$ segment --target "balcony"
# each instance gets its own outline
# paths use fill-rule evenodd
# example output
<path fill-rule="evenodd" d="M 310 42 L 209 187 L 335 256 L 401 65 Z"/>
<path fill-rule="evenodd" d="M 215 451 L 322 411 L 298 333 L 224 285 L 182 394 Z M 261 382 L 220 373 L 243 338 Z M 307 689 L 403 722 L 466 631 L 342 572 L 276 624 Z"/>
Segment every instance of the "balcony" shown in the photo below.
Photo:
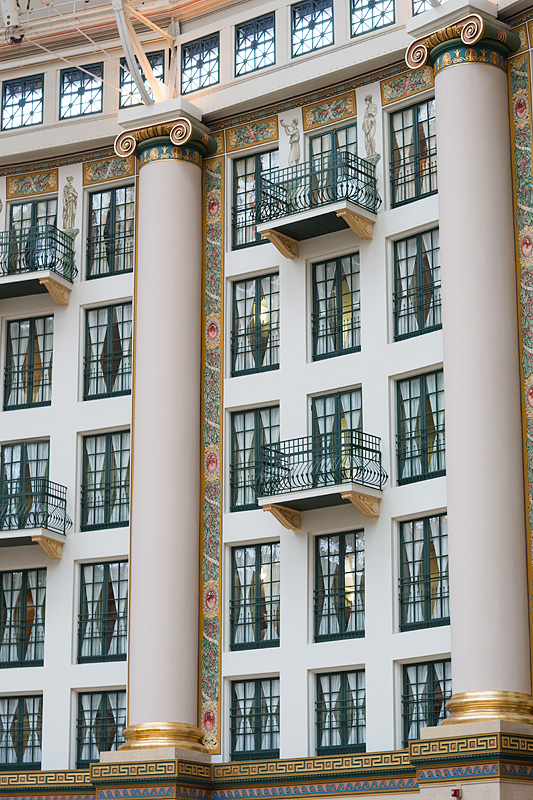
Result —
<path fill-rule="evenodd" d="M 312 435 L 263 446 L 257 473 L 257 492 L 259 506 L 268 511 L 286 528 L 292 530 L 301 529 L 301 511 L 330 507 L 351 502 L 365 517 L 378 518 L 382 489 L 388 477 L 381 464 L 380 438 L 357 430 Z"/>
<path fill-rule="evenodd" d="M 30 477 L 23 481 L 19 479 L 5 480 L 0 483 L 0 547 L 25 545 L 35 542 L 39 544 L 48 557 L 55 560 L 61 559 L 62 550 L 67 530 L 72 526 L 72 522 L 66 512 L 66 487 L 44 478 L 36 478 Z"/>
<path fill-rule="evenodd" d="M 340 151 L 334 156 L 328 155 L 314 158 L 308 162 L 283 169 L 270 170 L 261 174 L 257 202 L 255 211 L 257 230 L 263 239 L 270 240 L 285 257 L 295 260 L 299 255 L 297 242 L 350 227 L 359 238 L 367 240 L 372 239 L 375 215 L 382 201 L 378 193 L 374 162 Z"/>
<path fill-rule="evenodd" d="M 68 305 L 70 292 L 77 270 L 74 264 L 74 256 L 73 239 L 66 233 L 51 225 L 40 225 L 21 230 L 0 231 L 0 299 L 11 298 L 48 292 L 56 304 L 64 306 Z"/>

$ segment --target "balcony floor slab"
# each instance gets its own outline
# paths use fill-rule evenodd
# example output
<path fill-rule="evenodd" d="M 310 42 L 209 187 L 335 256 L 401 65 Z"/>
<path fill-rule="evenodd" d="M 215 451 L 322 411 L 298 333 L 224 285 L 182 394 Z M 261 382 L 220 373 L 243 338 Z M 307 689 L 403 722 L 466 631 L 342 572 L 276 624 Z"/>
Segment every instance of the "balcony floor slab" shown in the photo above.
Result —
<path fill-rule="evenodd" d="M 382 490 L 370 488 L 353 482 L 339 484 L 329 485 L 300 491 L 259 498 L 258 503 L 260 507 L 275 505 L 282 506 L 299 512 L 337 506 L 352 502 L 347 495 L 363 495 L 378 502 L 382 499 Z"/>
<path fill-rule="evenodd" d="M 376 220 L 376 215 L 347 200 L 343 200 L 336 203 L 319 206 L 294 214 L 288 215 L 266 222 L 257 225 L 257 230 L 259 234 L 272 230 L 297 241 L 301 241 L 352 227 L 347 221 L 347 214 L 338 212 L 350 212 L 357 217 L 363 218 L 372 227 Z M 371 238 L 370 234 L 362 238 Z"/>

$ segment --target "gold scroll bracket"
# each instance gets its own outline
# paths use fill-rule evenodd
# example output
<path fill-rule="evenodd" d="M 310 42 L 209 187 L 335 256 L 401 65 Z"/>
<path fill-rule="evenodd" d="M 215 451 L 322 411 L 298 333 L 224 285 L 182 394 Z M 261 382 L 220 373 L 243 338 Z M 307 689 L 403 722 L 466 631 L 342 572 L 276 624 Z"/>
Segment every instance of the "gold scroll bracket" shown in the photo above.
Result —
<path fill-rule="evenodd" d="M 289 237 L 274 230 L 268 230 L 261 232 L 261 238 L 269 240 L 278 250 L 283 256 L 291 260 L 297 259 L 299 254 L 298 246 L 298 242 L 290 237 Z"/>
<path fill-rule="evenodd" d="M 39 283 L 45 287 L 56 304 L 63 306 L 68 306 L 71 289 L 64 286 L 53 278 L 49 276 L 39 280 Z"/>
<path fill-rule="evenodd" d="M 380 503 L 381 499 L 373 496 L 353 491 L 349 491 L 341 494 L 342 499 L 348 500 L 365 516 L 371 518 L 378 518 L 380 513 Z"/>
<path fill-rule="evenodd" d="M 370 220 L 354 211 L 350 209 L 340 209 L 335 212 L 338 218 L 342 218 L 354 233 L 362 240 L 372 240 L 373 236 L 374 221 Z"/>
<path fill-rule="evenodd" d="M 53 560 L 61 560 L 62 556 L 63 542 L 58 541 L 41 534 L 32 536 L 32 541 L 38 543 L 41 548 L 48 557 Z"/>
<path fill-rule="evenodd" d="M 269 504 L 263 506 L 263 511 L 269 511 L 280 524 L 287 529 L 293 531 L 301 529 L 301 512 L 278 504 Z"/>

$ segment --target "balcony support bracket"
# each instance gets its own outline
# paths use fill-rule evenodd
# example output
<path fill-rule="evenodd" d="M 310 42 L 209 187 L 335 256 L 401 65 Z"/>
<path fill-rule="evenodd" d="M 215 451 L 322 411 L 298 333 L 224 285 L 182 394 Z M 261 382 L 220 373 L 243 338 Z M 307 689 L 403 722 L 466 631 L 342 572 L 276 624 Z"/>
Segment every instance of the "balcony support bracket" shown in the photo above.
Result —
<path fill-rule="evenodd" d="M 45 536 L 41 534 L 32 537 L 32 541 L 38 543 L 41 548 L 48 557 L 53 560 L 61 560 L 62 556 L 63 543 L 51 538 Z"/>
<path fill-rule="evenodd" d="M 350 209 L 340 209 L 335 212 L 337 217 L 342 218 L 354 233 L 362 240 L 372 240 L 373 236 L 374 221 L 368 219 L 362 215 Z"/>
<path fill-rule="evenodd" d="M 354 491 L 349 491 L 341 494 L 342 500 L 348 500 L 365 516 L 371 518 L 378 518 L 380 513 L 380 498 Z"/>
<path fill-rule="evenodd" d="M 278 504 L 269 504 L 263 506 L 263 511 L 269 511 L 279 523 L 287 529 L 293 531 L 301 529 L 301 512 Z"/>
<path fill-rule="evenodd" d="M 293 260 L 297 259 L 299 254 L 298 245 L 297 241 L 275 230 L 268 230 L 261 232 L 261 238 L 269 240 L 278 250 L 284 257 Z"/>
<path fill-rule="evenodd" d="M 53 278 L 49 276 L 39 280 L 39 283 L 45 287 L 56 304 L 63 306 L 68 306 L 69 302 L 70 292 L 71 290 L 60 283 Z"/>

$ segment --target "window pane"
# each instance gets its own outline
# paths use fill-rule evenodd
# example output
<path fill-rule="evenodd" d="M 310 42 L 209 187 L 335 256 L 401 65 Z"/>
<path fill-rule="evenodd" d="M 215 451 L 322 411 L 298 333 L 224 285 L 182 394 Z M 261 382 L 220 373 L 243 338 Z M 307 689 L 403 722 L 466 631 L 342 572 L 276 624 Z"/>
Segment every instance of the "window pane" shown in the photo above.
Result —
<path fill-rule="evenodd" d="M 232 649 L 240 649 L 269 646 L 276 646 L 279 642 L 279 612 L 280 572 L 279 543 L 256 545 L 233 549 L 233 569 L 231 612 Z"/>
<path fill-rule="evenodd" d="M 235 75 L 238 76 L 275 64 L 275 45 L 274 12 L 235 27 Z"/>
<path fill-rule="evenodd" d="M 43 123 L 43 74 L 24 78 L 3 82 L 2 101 L 2 130 L 6 130 Z"/>
<path fill-rule="evenodd" d="M 71 68 L 60 71 L 60 119 L 102 112 L 103 96 L 103 63 L 86 65 L 82 68 Z"/>
<path fill-rule="evenodd" d="M 101 692 L 83 693 L 78 695 L 77 752 L 77 768 L 86 768 L 91 763 L 99 761 L 100 752 L 112 751 L 117 750 L 124 740 L 122 731 L 126 724 L 126 691 L 103 691 Z"/>
<path fill-rule="evenodd" d="M 89 212 L 88 259 L 87 278 L 95 278 L 117 273 L 131 271 L 133 267 L 134 245 L 134 186 L 127 186 L 90 194 Z"/>
<path fill-rule="evenodd" d="M 446 514 L 402 523 L 400 527 L 400 586 L 401 630 L 405 630 L 449 623 L 448 547 Z"/>
<path fill-rule="evenodd" d="M 232 450 L 231 473 L 231 511 L 256 508 L 256 472 L 258 463 L 260 459 L 262 446 L 279 443 L 279 407 L 268 407 L 245 412 L 235 412 L 232 416 Z"/>
<path fill-rule="evenodd" d="M 357 253 L 313 265 L 313 296 L 314 300 L 312 321 L 313 343 L 313 359 L 318 359 L 360 350 L 360 287 L 359 254 Z"/>
<path fill-rule="evenodd" d="M 9 696 L 0 698 L 0 769 L 40 769 L 42 746 L 41 742 L 42 722 L 42 696 L 25 696 L 21 697 Z"/>
<path fill-rule="evenodd" d="M 256 757 L 267 758 L 279 758 L 279 679 L 275 678 L 244 681 L 233 681 L 232 686 L 231 727 L 231 760 L 242 760 Z"/>
<path fill-rule="evenodd" d="M 437 191 L 436 136 L 435 102 L 433 99 L 391 114 L 391 178 L 393 199 L 392 204 L 394 206 L 409 202 Z"/>
<path fill-rule="evenodd" d="M 314 50 L 333 44 L 333 0 L 304 0 L 306 1 L 292 6 L 292 56 L 295 57 Z"/>
<path fill-rule="evenodd" d="M 441 296 L 439 230 L 435 229 L 395 243 L 395 285 L 394 300 L 395 322 L 395 340 L 423 333 L 441 327 Z"/>
<path fill-rule="evenodd" d="M 9 667 L 42 665 L 44 657 L 45 611 L 46 589 L 46 568 L 20 571 L 0 573 L 0 665 Z"/>
<path fill-rule="evenodd" d="M 398 412 L 397 431 L 398 483 L 402 484 L 445 474 L 445 430 L 443 370 L 400 381 L 397 387 Z"/>
<path fill-rule="evenodd" d="M 403 670 L 403 729 L 404 747 L 408 746 L 408 741 L 420 738 L 420 732 L 423 727 L 440 725 L 448 714 L 444 704 L 451 696 L 452 691 L 451 682 L 451 660 L 404 665 Z"/>
<path fill-rule="evenodd" d="M 4 410 L 44 405 L 50 405 L 51 399 L 53 344 L 53 316 L 9 322 L 7 326 L 7 346 L 4 389 Z"/>
<path fill-rule="evenodd" d="M 214 84 L 218 83 L 219 79 L 219 33 L 182 45 L 182 62 L 181 85 L 183 94 L 189 93 Z"/>
<path fill-rule="evenodd" d="M 352 0 L 351 5 L 351 33 L 352 37 L 366 33 L 372 30 L 381 28 L 394 23 L 395 17 L 394 0 Z"/>
<path fill-rule="evenodd" d="M 233 288 L 232 371 L 232 375 L 251 373 L 276 368 L 279 364 L 279 276 L 275 274 L 246 281 L 235 282 Z"/>
<path fill-rule="evenodd" d="M 317 537 L 315 561 L 315 641 L 354 637 L 364 635 L 365 625 L 365 551 L 363 530 L 354 532 Z"/>
<path fill-rule="evenodd" d="M 86 317 L 85 367 L 84 378 L 84 400 L 89 399 L 124 395 L 131 393 L 132 357 L 132 303 L 127 303 L 86 311 Z"/>
<path fill-rule="evenodd" d="M 360 752 L 365 750 L 366 735 L 365 674 L 363 670 L 347 673 L 317 674 L 317 701 L 316 706 L 317 728 L 317 754 Z"/>
<path fill-rule="evenodd" d="M 123 108 L 141 104 L 142 102 L 138 88 L 129 71 L 125 57 L 120 59 L 120 98 L 119 107 Z M 164 81 L 164 51 L 145 54 L 156 79 Z M 153 99 L 153 93 L 145 76 L 141 68 L 140 72 L 149 96 Z"/>
<path fill-rule="evenodd" d="M 129 524 L 130 470 L 130 431 L 120 432 L 84 437 L 82 501 L 82 530 L 116 527 Z"/>
<path fill-rule="evenodd" d="M 263 241 L 256 231 L 256 184 L 260 175 L 268 170 L 278 168 L 278 150 L 234 160 L 233 218 L 233 249 L 262 242 Z"/>
<path fill-rule="evenodd" d="M 78 662 L 110 660 L 125 660 L 127 652 L 128 572 L 128 563 L 125 561 L 96 564 L 85 564 L 81 566 L 81 592 L 78 637 Z"/>

